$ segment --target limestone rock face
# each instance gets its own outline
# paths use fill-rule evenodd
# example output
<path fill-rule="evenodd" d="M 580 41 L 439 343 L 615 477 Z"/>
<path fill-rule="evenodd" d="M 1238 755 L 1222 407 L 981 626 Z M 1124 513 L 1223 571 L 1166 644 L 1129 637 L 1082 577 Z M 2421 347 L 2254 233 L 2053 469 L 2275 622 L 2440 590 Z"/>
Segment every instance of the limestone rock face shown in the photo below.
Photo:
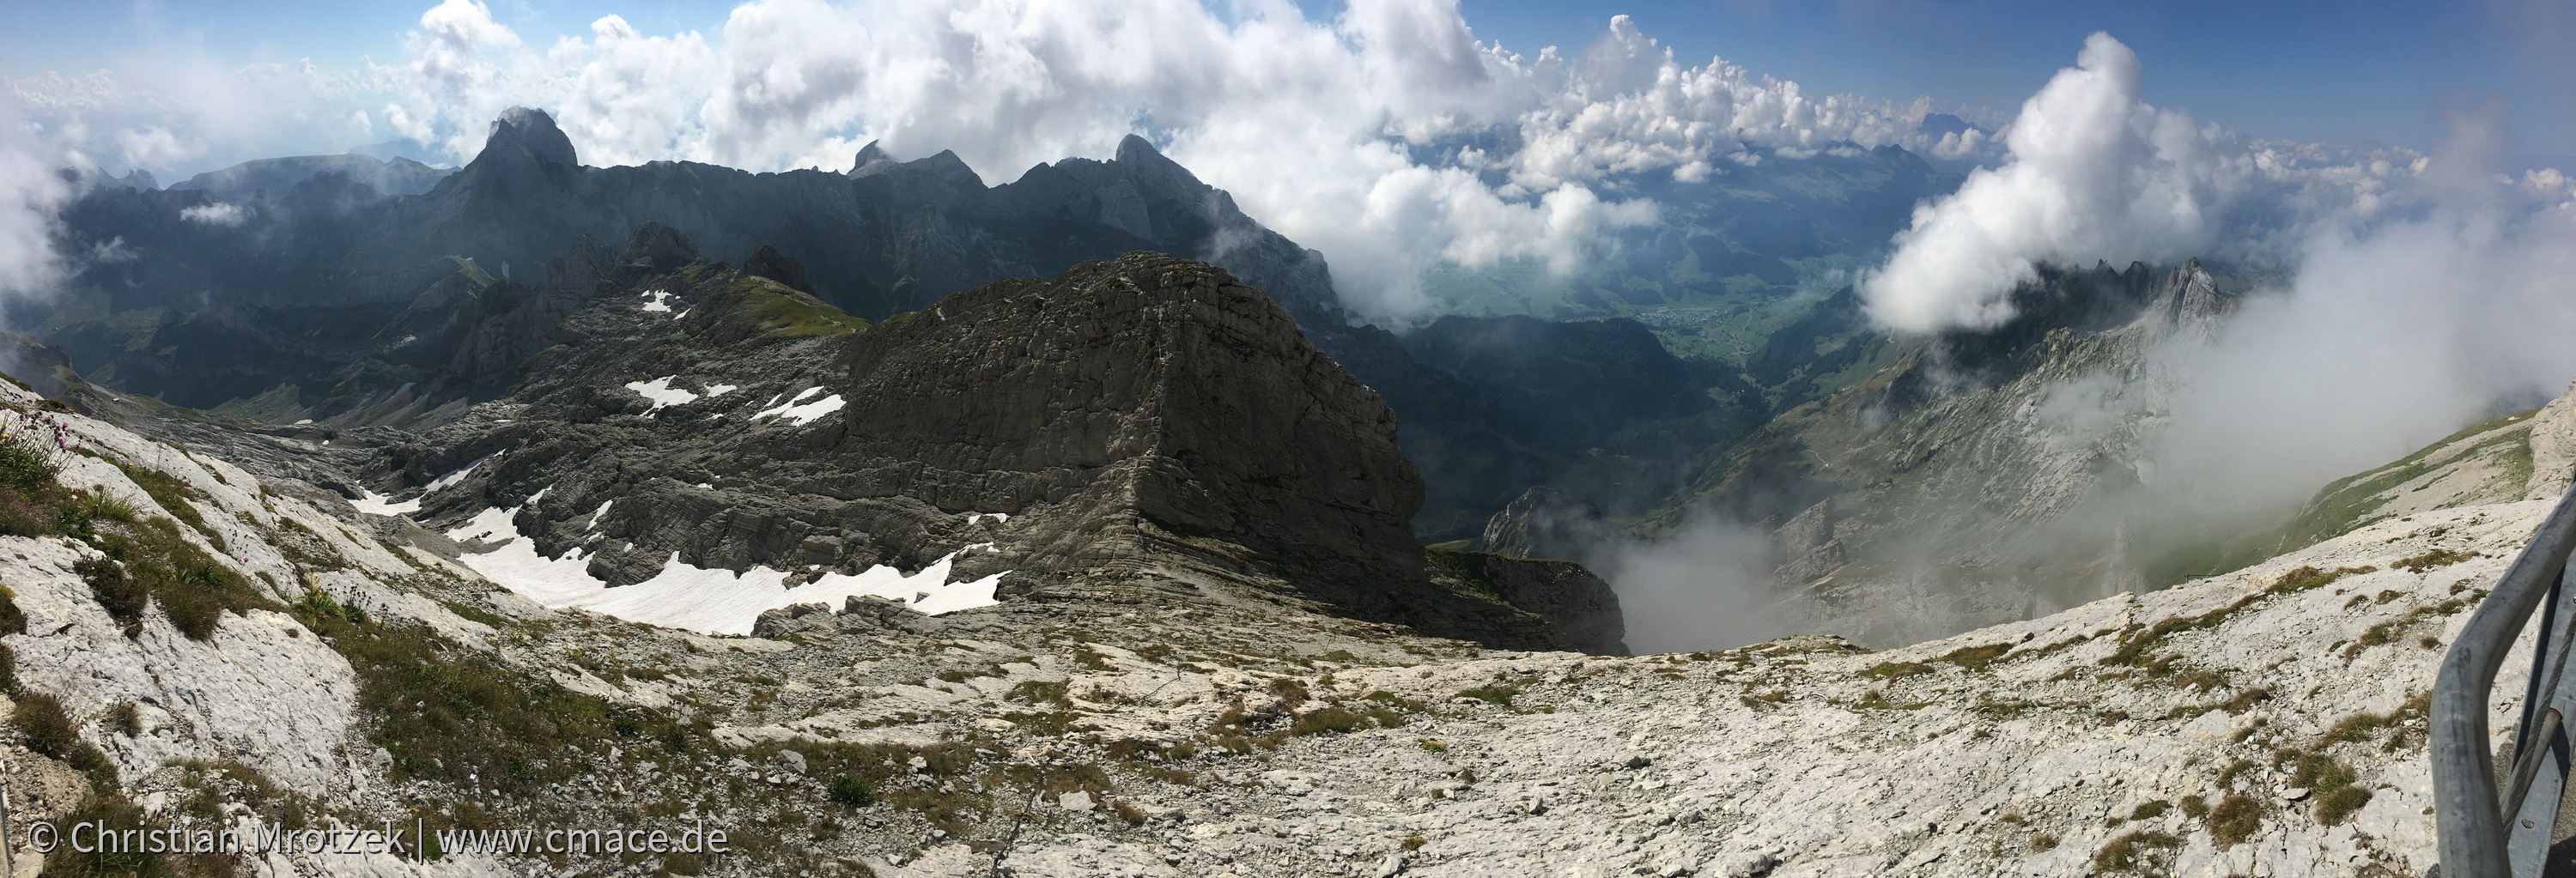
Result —
<path fill-rule="evenodd" d="M 869 402 L 846 409 L 847 433 L 837 450 L 874 472 L 876 481 L 943 508 L 1017 512 L 1041 501 L 1082 510 L 1081 522 L 1033 536 L 1030 553 L 1067 568 L 1134 554 L 1140 540 L 1216 540 L 1251 552 L 1322 599 L 1374 617 L 1389 614 L 1422 579 L 1421 555 L 1407 523 L 1421 501 L 1421 479 L 1397 451 L 1395 418 L 1378 397 L 1305 343 L 1287 314 L 1219 269 L 1170 257 L 1134 253 L 1113 262 L 1085 263 L 1050 283 L 998 283 L 951 297 L 931 309 L 888 321 L 853 341 L 850 394 Z"/>
<path fill-rule="evenodd" d="M 2576 479 L 2576 385 L 2571 385 L 2570 391 L 2544 406 L 2530 421 L 2529 442 L 2531 470 L 2526 485 L 2525 499 L 2544 499 L 2559 496 L 2568 490 L 2571 479 Z"/>
<path fill-rule="evenodd" d="M 1779 562 L 1774 571 L 1774 586 L 1784 589 L 1800 588 L 1830 575 L 1846 563 L 1844 549 L 1835 535 L 1835 521 L 1832 503 L 1830 499 L 1820 502 L 1795 516 L 1772 533 L 1771 544 L 1774 555 Z"/>
<path fill-rule="evenodd" d="M 1585 558 L 1616 537 L 1600 508 L 1549 486 L 1532 486 L 1485 521 L 1477 545 L 1484 551 L 1515 558 Z"/>

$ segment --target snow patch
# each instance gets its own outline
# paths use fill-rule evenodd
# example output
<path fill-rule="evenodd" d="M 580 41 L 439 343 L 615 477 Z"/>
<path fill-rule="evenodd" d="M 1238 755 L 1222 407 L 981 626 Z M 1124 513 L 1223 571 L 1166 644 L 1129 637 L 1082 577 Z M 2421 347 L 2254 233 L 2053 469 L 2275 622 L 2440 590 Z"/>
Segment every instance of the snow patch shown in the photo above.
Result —
<path fill-rule="evenodd" d="M 838 393 L 810 402 L 802 402 L 810 396 L 822 392 L 824 388 L 817 386 L 808 388 L 783 405 L 776 405 L 753 415 L 753 420 L 776 416 L 784 420 L 791 420 L 801 426 L 845 407 L 846 402 Z"/>
<path fill-rule="evenodd" d="M 392 501 L 389 497 L 361 488 L 361 497 L 350 501 L 358 511 L 371 514 L 391 516 L 403 515 L 419 511 L 424 498 L 430 494 L 459 483 L 483 463 L 506 452 L 496 452 L 477 460 L 460 469 L 437 478 L 424 487 L 420 494 L 409 500 Z"/>
<path fill-rule="evenodd" d="M 497 549 L 464 555 L 464 564 L 492 581 L 548 607 L 584 609 L 627 620 L 713 634 L 748 634 L 761 612 L 802 603 L 821 603 L 836 607 L 852 596 L 873 596 L 896 601 L 929 616 L 998 604 L 993 592 L 1005 572 L 965 582 L 947 583 L 953 560 L 962 555 L 992 548 L 989 543 L 966 546 L 909 576 L 890 566 L 876 566 L 855 575 L 828 573 L 816 581 L 792 589 L 785 587 L 786 572 L 763 566 L 741 573 L 683 564 L 674 551 L 659 574 L 642 582 L 614 589 L 588 574 L 584 551 L 576 549 L 559 558 L 543 558 L 513 522 L 521 507 L 487 509 L 446 535 L 453 539 L 499 542 Z"/>
<path fill-rule="evenodd" d="M 628 382 L 624 386 L 653 402 L 644 415 L 650 417 L 661 408 L 671 405 L 685 405 L 698 399 L 699 395 L 690 391 L 669 386 L 677 376 L 665 376 L 649 382 Z"/>
<path fill-rule="evenodd" d="M 435 479 L 424 488 L 423 495 L 444 489 L 460 482 L 484 462 L 500 456 L 506 452 L 495 452 L 469 464 L 465 467 Z"/>
<path fill-rule="evenodd" d="M 970 515 L 968 524 L 971 526 L 979 524 L 986 518 L 992 518 L 997 525 L 1006 524 L 1011 515 L 1004 513 L 975 513 Z"/>
<path fill-rule="evenodd" d="M 361 488 L 362 497 L 349 502 L 361 513 L 389 516 L 406 514 L 419 511 L 422 499 L 416 498 L 407 501 L 393 502 L 385 495 L 381 495 Z"/>
<path fill-rule="evenodd" d="M 661 290 L 651 290 L 645 294 L 647 301 L 641 307 L 643 311 L 668 313 L 673 310 L 667 303 L 671 297 L 668 292 Z"/>
<path fill-rule="evenodd" d="M 705 391 L 705 395 L 710 398 L 721 396 L 739 388 L 737 384 L 709 384 Z"/>

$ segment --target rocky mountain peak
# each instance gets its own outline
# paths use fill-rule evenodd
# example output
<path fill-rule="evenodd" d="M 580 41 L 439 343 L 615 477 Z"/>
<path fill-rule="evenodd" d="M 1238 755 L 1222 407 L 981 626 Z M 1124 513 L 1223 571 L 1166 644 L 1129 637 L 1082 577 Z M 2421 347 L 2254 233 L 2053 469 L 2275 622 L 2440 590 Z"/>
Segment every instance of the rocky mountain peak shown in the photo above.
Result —
<path fill-rule="evenodd" d="M 922 575 L 903 597 L 981 590 L 1010 604 L 1094 600 L 1196 603 L 1253 600 L 1507 647 L 1623 652 L 1615 600 L 1605 583 L 1569 564 L 1479 557 L 1431 571 L 1408 523 L 1422 501 L 1422 480 L 1398 447 L 1395 417 L 1381 398 L 1309 343 L 1289 314 L 1220 268 L 1148 252 L 1081 264 L 1052 280 L 1002 280 L 871 325 L 790 287 L 795 261 L 767 247 L 741 271 L 704 261 L 676 230 L 640 227 L 614 267 L 548 335 L 494 335 L 526 381 L 397 447 L 359 480 L 418 508 L 417 522 L 467 547 L 458 562 L 504 580 L 541 567 L 569 600 L 641 600 L 590 595 L 660 594 L 701 578 L 823 587 L 748 600 L 829 603 L 850 584 Z M 568 297 L 507 292 L 551 309 Z M 750 611 L 718 622 L 750 631 Z M 486 558 L 498 542 L 526 546 Z M 454 551 L 433 538 L 424 551 Z"/>
<path fill-rule="evenodd" d="M 462 213 L 480 220 L 461 230 L 467 238 L 478 236 L 477 228 L 500 223 L 499 217 L 532 213 L 538 216 L 564 212 L 567 206 L 554 202 L 558 194 L 577 188 L 583 171 L 571 142 L 545 112 L 522 107 L 513 107 L 494 120 L 484 148 L 458 172 L 447 177 L 433 192 L 447 189 L 452 196 L 461 196 Z"/>
<path fill-rule="evenodd" d="M 636 265 L 652 274 L 669 273 L 696 261 L 701 257 L 698 248 L 686 235 L 671 227 L 658 222 L 646 222 L 635 229 L 629 239 L 622 260 L 625 264 Z"/>
<path fill-rule="evenodd" d="M 573 167 L 579 164 L 575 148 L 550 115 L 542 111 L 521 106 L 514 106 L 504 111 L 492 124 L 483 155 L 494 155 L 497 148 L 504 154 L 524 155 L 540 164 Z"/>
<path fill-rule="evenodd" d="M 799 262 L 784 255 L 771 245 L 763 244 L 745 261 L 742 270 L 744 274 L 771 279 L 799 292 L 811 294 L 813 289 L 807 279 L 803 265 Z"/>
<path fill-rule="evenodd" d="M 883 172 L 879 165 L 891 165 L 896 163 L 882 148 L 879 141 L 871 140 L 857 153 L 850 172 L 851 176 L 863 176 Z"/>
<path fill-rule="evenodd" d="M 1122 138 L 1114 154 L 1114 161 L 1128 165 L 1140 165 L 1155 164 L 1179 166 L 1164 155 L 1147 140 L 1140 135 L 1130 134 Z"/>
<path fill-rule="evenodd" d="M 950 150 L 944 150 L 932 155 L 910 161 L 897 161 L 892 158 L 874 140 L 860 151 L 850 177 L 865 178 L 892 175 L 903 183 L 929 183 L 950 191 L 943 193 L 952 196 L 958 190 L 980 190 L 984 188 L 982 180 L 963 159 Z"/>

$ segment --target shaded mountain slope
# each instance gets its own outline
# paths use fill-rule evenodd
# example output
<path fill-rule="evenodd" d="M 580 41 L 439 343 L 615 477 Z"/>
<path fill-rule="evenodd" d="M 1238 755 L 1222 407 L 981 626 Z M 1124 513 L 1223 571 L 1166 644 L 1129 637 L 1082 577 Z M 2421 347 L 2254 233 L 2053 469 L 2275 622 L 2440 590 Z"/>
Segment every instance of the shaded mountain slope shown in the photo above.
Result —
<path fill-rule="evenodd" d="M 1993 330 L 1903 342 L 1896 364 L 1824 398 L 1793 408 L 1740 441 L 1646 527 L 1654 533 L 1700 513 L 1775 529 L 1812 510 L 1822 523 L 1780 548 L 1783 563 L 1824 550 L 1825 563 L 1790 564 L 1778 586 L 1817 623 L 1872 642 L 1902 642 L 2073 604 L 2165 579 L 2240 522 L 2199 521 L 2192 532 L 2168 532 L 2172 519 L 2135 516 L 2110 502 L 2141 482 L 2149 437 L 2168 414 L 2176 378 L 2150 354 L 2176 337 L 2209 332 L 2229 301 L 2210 274 L 2194 263 L 2174 269 L 2052 270 L 2014 292 L 2018 316 Z"/>

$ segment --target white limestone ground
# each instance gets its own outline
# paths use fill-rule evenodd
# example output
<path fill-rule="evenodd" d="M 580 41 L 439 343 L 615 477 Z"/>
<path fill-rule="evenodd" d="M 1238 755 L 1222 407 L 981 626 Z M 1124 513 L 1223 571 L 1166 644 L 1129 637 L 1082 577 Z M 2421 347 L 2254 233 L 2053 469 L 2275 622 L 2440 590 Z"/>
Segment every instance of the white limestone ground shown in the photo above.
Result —
<path fill-rule="evenodd" d="M 587 572 L 588 556 L 579 547 L 558 558 L 545 558 L 513 522 L 520 507 L 487 509 L 446 534 L 450 538 L 489 549 L 464 554 L 461 562 L 486 578 L 546 607 L 584 609 L 624 620 L 713 634 L 749 634 L 760 613 L 797 604 L 822 603 L 836 608 L 852 596 L 873 596 L 895 601 L 930 616 L 997 604 L 995 589 L 1007 571 L 972 580 L 948 583 L 952 562 L 960 555 L 990 549 L 988 544 L 969 545 L 911 574 L 882 564 L 852 575 L 829 571 L 805 584 L 789 587 L 789 572 L 760 565 L 740 573 L 685 564 L 674 551 L 657 576 L 616 589 Z"/>
<path fill-rule="evenodd" d="M 908 578 L 886 570 L 785 589 L 783 573 L 666 569 L 668 592 L 587 584 L 581 556 L 543 560 L 497 509 L 450 535 L 505 541 L 465 560 L 502 585 L 480 619 L 572 622 L 498 631 L 405 583 L 435 559 L 400 557 L 305 504 L 264 490 L 246 473 L 81 417 L 56 417 L 71 440 L 113 460 L 164 471 L 207 493 L 196 505 L 214 539 L 183 527 L 185 537 L 287 601 L 311 586 L 382 616 L 416 619 L 464 647 L 549 662 L 576 641 L 643 656 L 654 639 L 686 642 L 670 673 L 615 682 L 548 664 L 567 687 L 650 709 L 716 705 L 714 739 L 733 748 L 816 742 L 992 745 L 985 758 L 1017 767 L 1110 764 L 1120 743 L 1197 744 L 1196 757 L 1164 756 L 1188 781 L 1124 774 L 1106 790 L 1033 801 L 1001 864 L 1015 875 L 1599 875 L 2077 875 L 2120 863 L 2178 875 L 2422 875 L 2433 853 L 2420 709 L 2441 652 L 2553 500 L 2494 499 L 2521 469 L 2467 453 L 2388 494 L 2397 511 L 2343 536 L 2225 575 L 1873 655 L 1823 636 L 1713 653 L 1623 658 L 1461 651 L 1373 626 L 1271 610 L 1211 618 L 1206 607 L 1093 619 L 1102 626 L 1145 626 L 1155 648 L 1079 642 L 1110 635 L 1074 625 L 1015 630 L 967 615 L 930 640 L 901 640 L 891 628 L 781 640 L 701 637 L 536 606 L 560 588 L 567 606 L 688 624 L 696 604 L 741 612 L 862 593 L 909 597 L 918 610 L 992 601 L 937 565 Z M 0 573 L 28 618 L 27 632 L 5 636 L 27 687 L 61 697 L 88 739 L 136 777 L 175 759 L 239 759 L 286 783 L 380 812 L 400 807 L 366 755 L 348 663 L 287 615 L 225 615 L 208 641 L 189 640 L 154 613 L 127 638 L 69 567 L 94 551 L 62 539 L 0 538 Z M 852 814 L 878 876 L 991 875 L 995 832 L 981 851 L 926 833 L 883 805 Z M 1269 731 L 1335 707 L 1395 710 L 1402 724 L 1281 737 L 1274 748 L 1227 755 L 1210 736 L 1224 715 L 1266 717 Z M 2530 485 L 2566 477 L 2576 405 L 2529 418 Z M 71 456 L 61 479 L 151 510 L 152 498 L 109 461 Z M 257 865 L 267 874 L 421 874 L 409 864 L 331 857 Z M 774 673 L 793 710 L 734 709 L 747 673 Z M 1063 735 L 1037 733 L 1027 684 L 1062 692 Z M 2499 681 L 2491 725 L 2503 738 L 2525 675 L 2517 658 Z M 137 703 L 138 735 L 105 732 L 102 712 Z M 2236 799 L 2238 837 L 2221 837 L 2221 815 L 2190 809 Z M 2350 776 L 2303 786 L 2296 773 L 2323 760 Z M 492 871 L 496 864 L 462 857 L 431 865 L 448 875 Z M 635 606 L 581 603 L 631 589 Z"/>
<path fill-rule="evenodd" d="M 1796 638 L 1722 653 L 1624 658 L 1499 653 L 1410 667 L 1344 668 L 1304 680 L 1314 697 L 1301 711 L 1379 691 L 1433 705 L 1404 727 L 1288 738 L 1274 753 L 1218 761 L 1204 790 L 1131 791 L 1131 802 L 1159 818 L 1141 838 L 1106 817 L 1054 809 L 1006 858 L 1013 875 L 1425 875 L 1983 875 L 2085 875 L 2122 835 L 2149 875 L 2417 875 L 2434 860 L 2422 717 L 2407 700 L 2428 691 L 2440 654 L 2425 638 L 2446 642 L 2552 503 L 2528 501 L 2437 511 L 2387 522 L 2233 573 L 2146 595 L 2123 595 L 2050 616 L 1871 655 L 1831 637 Z M 1108 672 L 1073 675 L 1093 733 L 1166 742 L 1180 741 L 1237 698 L 1276 709 L 1256 679 L 1209 666 L 1165 667 L 1120 655 Z M 2324 789 L 2297 789 L 2282 751 L 2323 756 L 2351 769 L 2368 802 L 2330 826 L 2317 816 Z M 877 712 L 971 710 L 978 692 L 1049 675 L 1035 665 L 962 692 L 887 692 L 868 703 Z M 991 858 L 932 844 L 902 864 L 876 862 L 878 875 L 986 875 Z M 2245 838 L 2222 845 L 2208 816 L 2185 814 L 2186 796 L 2214 806 L 2233 794 L 2247 798 L 2258 821 Z M 2159 621 L 2212 614 L 2208 625 L 2169 632 L 2133 660 L 2114 657 Z M 2294 569 L 2367 568 L 2307 591 L 2266 592 Z M 2494 728 L 2508 729 L 2524 670 L 2510 662 L 2494 703 Z M 2394 565 L 2439 549 L 2473 558 L 2409 572 Z M 2007 646 L 1991 665 L 1941 660 L 1955 649 Z M 1459 696 L 1462 691 L 1516 685 L 1509 708 Z M 825 739 L 820 718 L 784 732 Z M 2125 819 L 2153 801 L 2164 811 L 2142 821 Z M 2329 741 L 2337 723 L 2369 729 Z"/>
<path fill-rule="evenodd" d="M 16 654 L 16 677 L 25 688 L 58 697 L 88 742 L 99 747 L 128 779 L 149 775 L 173 760 L 238 761 L 287 786 L 344 800 L 389 794 L 372 764 L 350 756 L 367 750 L 356 719 L 356 681 L 347 660 L 289 615 L 265 610 L 223 614 L 208 641 L 188 639 L 161 612 L 147 612 L 133 637 L 107 615 L 73 565 L 101 554 L 67 538 L 0 537 L 0 579 L 27 620 L 25 631 L 0 638 Z M 341 601 L 423 621 L 459 636 L 481 627 L 430 601 L 383 584 L 417 571 L 379 545 L 299 500 L 267 492 L 251 475 L 221 460 L 202 458 L 85 416 L 45 412 L 46 430 L 59 429 L 67 445 L 99 456 L 65 454 L 59 480 L 68 487 L 96 490 L 153 516 L 162 508 L 116 464 L 161 470 L 206 495 L 190 502 L 220 546 L 192 527 L 178 528 L 183 538 L 283 602 L 304 594 L 280 543 L 290 538 L 303 553 L 331 556 L 344 565 L 311 583 Z M 258 875 L 499 875 L 498 862 L 470 856 L 421 866 L 388 858 L 274 857 L 249 864 Z M 14 745 L 7 747 L 18 822 L 56 814 L 78 802 L 77 786 L 54 783 L 65 770 Z M 113 705 L 135 704 L 135 734 L 110 733 L 96 720 Z M 33 408 L 35 395 L 0 382 L 0 403 Z M 42 860 L 19 851 L 21 871 L 38 868 Z M 175 798 L 141 799 L 148 811 L 174 803 Z"/>

